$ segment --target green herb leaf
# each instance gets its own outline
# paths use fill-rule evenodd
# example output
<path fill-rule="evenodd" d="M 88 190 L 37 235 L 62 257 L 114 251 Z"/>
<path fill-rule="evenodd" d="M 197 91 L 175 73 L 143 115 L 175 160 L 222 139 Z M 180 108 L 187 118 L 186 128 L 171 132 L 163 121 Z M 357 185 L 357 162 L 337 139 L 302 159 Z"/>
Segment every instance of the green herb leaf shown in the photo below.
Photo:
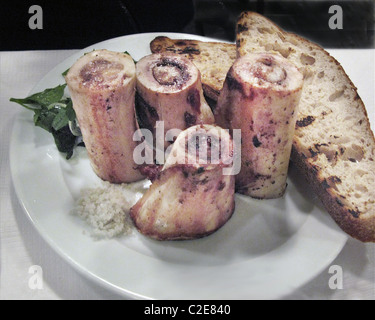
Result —
<path fill-rule="evenodd" d="M 69 68 L 65 70 L 62 74 L 63 77 L 65 77 L 68 73 L 70 69 L 71 68 Z"/>
<path fill-rule="evenodd" d="M 10 101 L 15 102 L 30 110 L 39 109 L 42 107 L 47 107 L 52 104 L 60 101 L 63 97 L 66 84 L 61 85 L 56 86 L 58 87 L 45 89 L 44 91 L 36 93 L 30 96 L 23 99 L 14 98 L 10 98 Z"/>
<path fill-rule="evenodd" d="M 68 116 L 67 118 L 67 113 L 65 108 L 60 108 L 62 109 L 59 109 L 52 122 L 52 128 L 57 131 L 61 129 L 65 126 L 68 125 L 69 121 Z"/>
<path fill-rule="evenodd" d="M 72 134 L 68 126 L 65 126 L 58 130 L 56 130 L 52 129 L 52 133 L 57 149 L 61 152 L 66 153 L 66 159 L 70 159 L 73 154 L 73 151 L 76 145 L 77 138 L 73 135 Z"/>
<path fill-rule="evenodd" d="M 56 146 L 60 152 L 66 153 L 66 158 L 68 159 L 72 156 L 75 145 L 76 147 L 77 137 L 73 135 L 69 128 L 69 121 L 75 121 L 76 117 L 73 107 L 72 100 L 69 98 L 63 98 L 65 88 L 66 84 L 53 88 L 49 88 L 41 92 L 32 95 L 23 99 L 11 98 L 10 101 L 15 102 L 28 109 L 34 112 L 33 120 L 35 125 L 51 133 L 52 133 Z"/>
<path fill-rule="evenodd" d="M 69 98 L 68 97 L 65 101 L 66 105 L 66 114 L 69 120 L 70 121 L 74 121 L 76 120 L 76 116 L 75 112 L 73 108 L 72 100 Z"/>
<path fill-rule="evenodd" d="M 130 53 L 127 51 L 122 52 L 132 57 Z M 135 64 L 138 62 L 139 61 L 137 61 L 133 58 L 132 58 Z"/>
<path fill-rule="evenodd" d="M 35 110 L 34 119 L 34 124 L 44 129 L 49 132 L 52 132 L 52 124 L 56 115 L 59 111 L 56 109 L 49 110 L 45 108 L 42 109 L 39 109 Z"/>
<path fill-rule="evenodd" d="M 36 105 L 35 106 L 35 102 L 29 99 L 25 98 L 24 99 L 10 98 L 10 101 L 13 102 L 17 103 L 26 108 L 27 109 L 31 110 L 40 109 L 40 106 Z"/>
<path fill-rule="evenodd" d="M 28 99 L 33 101 L 36 103 L 46 107 L 53 103 L 58 102 L 62 99 L 66 85 L 67 84 L 62 84 L 64 85 L 58 85 L 57 87 L 53 88 L 49 88 L 43 91 L 32 95 L 27 98 Z"/>

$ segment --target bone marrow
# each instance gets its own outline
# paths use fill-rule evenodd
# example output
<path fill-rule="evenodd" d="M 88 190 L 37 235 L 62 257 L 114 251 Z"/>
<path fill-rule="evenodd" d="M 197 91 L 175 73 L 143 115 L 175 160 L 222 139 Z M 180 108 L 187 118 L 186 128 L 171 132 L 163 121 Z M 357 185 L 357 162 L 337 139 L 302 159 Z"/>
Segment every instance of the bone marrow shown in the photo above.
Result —
<path fill-rule="evenodd" d="M 143 234 L 157 240 L 178 240 L 199 238 L 210 234 L 222 227 L 230 218 L 234 211 L 235 179 L 233 175 L 227 175 L 223 170 L 231 165 L 230 160 L 233 154 L 233 142 L 228 131 L 214 125 L 196 125 L 181 132 L 178 136 L 161 171 L 157 175 L 152 184 L 141 199 L 131 208 L 130 215 L 137 229 Z M 199 153 L 203 150 L 209 155 L 201 158 Z"/>
<path fill-rule="evenodd" d="M 187 66 L 183 62 L 176 59 L 172 59 L 168 57 L 164 57 L 152 67 L 152 74 L 155 80 L 161 85 L 173 86 L 180 87 L 189 79 L 190 75 L 187 71 Z"/>
<path fill-rule="evenodd" d="M 276 83 L 281 85 L 286 78 L 287 74 L 286 70 L 281 65 L 277 64 L 274 57 L 269 55 L 265 55 L 250 66 L 250 73 L 254 79 L 258 81 L 261 84 L 262 81 L 264 81 L 272 83 Z M 243 70 L 244 73 L 248 70 Z"/>
<path fill-rule="evenodd" d="M 146 56 L 139 60 L 136 66 L 137 84 L 137 101 L 143 101 L 136 105 L 137 114 L 141 114 L 148 119 L 143 119 L 143 123 L 147 124 L 146 128 L 154 132 L 156 121 L 163 121 L 165 132 L 171 129 L 179 129 L 183 130 L 193 125 L 200 124 L 214 124 L 214 118 L 212 112 L 203 95 L 200 72 L 191 61 L 177 54 L 170 53 L 154 54 Z"/>
<path fill-rule="evenodd" d="M 87 64 L 82 67 L 79 74 L 82 80 L 82 85 L 86 87 L 91 87 L 100 86 L 109 87 L 113 81 L 114 81 L 118 74 L 125 67 L 121 63 L 114 61 L 110 61 L 100 57 L 88 62 Z"/>
<path fill-rule="evenodd" d="M 133 160 L 133 151 L 136 145 L 133 139 L 133 134 L 136 128 L 134 107 L 136 78 L 135 77 L 135 65 L 131 57 L 126 54 L 104 50 L 96 50 L 81 57 L 70 69 L 65 78 L 69 89 L 73 104 L 92 167 L 97 175 L 102 179 L 114 183 L 124 183 L 137 181 L 143 178 L 140 172 L 135 169 L 136 165 Z"/>
<path fill-rule="evenodd" d="M 240 193 L 256 198 L 276 198 L 282 196 L 285 191 L 288 167 L 296 121 L 297 110 L 303 84 L 303 76 L 293 64 L 279 55 L 267 53 L 259 53 L 255 54 L 248 54 L 236 60 L 228 73 L 215 110 L 215 117 L 217 124 L 225 128 L 234 129 L 241 129 L 242 144 L 241 149 L 241 171 L 236 177 L 236 190 Z"/>

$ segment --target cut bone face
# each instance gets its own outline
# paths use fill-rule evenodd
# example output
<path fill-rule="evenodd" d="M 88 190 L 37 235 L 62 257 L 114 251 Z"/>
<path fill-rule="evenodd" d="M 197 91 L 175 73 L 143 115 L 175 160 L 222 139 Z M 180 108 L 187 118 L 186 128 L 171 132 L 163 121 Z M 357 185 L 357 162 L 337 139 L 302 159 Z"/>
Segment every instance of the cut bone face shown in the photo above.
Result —
<path fill-rule="evenodd" d="M 189 74 L 184 66 L 176 61 L 170 59 L 164 58 L 161 62 L 156 64 L 152 69 L 152 73 L 155 80 L 161 85 L 176 86 L 178 87 L 185 83 L 189 78 Z"/>

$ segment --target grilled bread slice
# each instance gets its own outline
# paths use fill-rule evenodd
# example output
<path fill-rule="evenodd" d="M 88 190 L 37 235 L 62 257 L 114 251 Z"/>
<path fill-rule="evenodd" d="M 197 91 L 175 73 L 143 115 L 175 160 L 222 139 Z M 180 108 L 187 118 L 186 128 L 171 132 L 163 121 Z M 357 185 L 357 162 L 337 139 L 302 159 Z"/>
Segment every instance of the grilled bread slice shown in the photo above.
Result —
<path fill-rule="evenodd" d="M 365 107 L 355 87 L 339 63 L 327 52 L 319 46 L 297 35 L 283 31 L 271 21 L 263 16 L 253 12 L 243 12 L 239 17 L 236 27 L 236 43 L 238 57 L 254 52 L 272 52 L 280 54 L 295 64 L 304 75 L 304 86 L 300 102 L 292 153 L 292 161 L 305 175 L 326 209 L 341 228 L 351 236 L 363 242 L 375 242 L 375 146 L 374 135 L 371 129 Z"/>
<path fill-rule="evenodd" d="M 200 70 L 202 85 L 205 95 L 212 100 L 216 101 L 224 82 L 227 73 L 236 58 L 236 49 L 234 44 L 215 42 L 206 42 L 195 40 L 171 39 L 164 36 L 158 36 L 150 44 L 151 53 L 156 53 L 171 52 L 181 54 L 190 59 L 196 66 Z"/>

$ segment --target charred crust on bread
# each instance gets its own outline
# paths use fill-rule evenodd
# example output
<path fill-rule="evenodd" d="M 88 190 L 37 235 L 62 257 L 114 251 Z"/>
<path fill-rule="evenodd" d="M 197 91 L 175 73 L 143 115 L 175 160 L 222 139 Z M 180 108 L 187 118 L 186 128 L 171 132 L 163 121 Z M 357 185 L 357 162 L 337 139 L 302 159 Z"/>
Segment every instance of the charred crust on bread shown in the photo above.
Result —
<path fill-rule="evenodd" d="M 177 46 L 185 46 L 186 44 L 187 43 L 183 40 L 180 40 L 175 43 Z"/>
<path fill-rule="evenodd" d="M 328 179 L 330 186 L 336 186 L 336 184 L 341 184 L 342 182 L 342 181 L 339 177 L 335 176 L 330 176 Z"/>
<path fill-rule="evenodd" d="M 309 115 L 309 116 L 304 117 L 303 119 L 299 120 L 296 121 L 296 128 L 301 127 L 305 127 L 311 124 L 315 121 L 315 118 L 314 117 Z"/>
<path fill-rule="evenodd" d="M 181 50 L 182 49 L 178 50 L 178 53 L 183 54 L 190 54 L 188 55 L 193 54 L 198 55 L 200 54 L 200 50 L 192 47 L 190 46 L 186 46 L 185 48 Z"/>
<path fill-rule="evenodd" d="M 241 23 L 237 24 L 237 33 L 240 33 L 248 30 L 248 26 L 246 24 L 242 24 Z"/>
<path fill-rule="evenodd" d="M 350 209 L 349 212 L 354 218 L 359 218 L 360 214 L 360 211 L 358 209 L 354 210 Z"/>
<path fill-rule="evenodd" d="M 360 213 L 357 209 L 348 209 L 338 197 L 333 196 L 334 192 L 331 192 L 332 188 L 328 188 L 330 187 L 326 179 L 323 180 L 317 176 L 317 168 L 308 164 L 303 158 L 302 154 L 298 152 L 293 144 L 291 158 L 293 163 L 304 176 L 314 192 L 318 197 L 325 208 L 329 213 L 337 224 L 348 234 L 354 238 L 364 242 L 373 242 L 374 234 L 374 230 L 361 224 Z M 358 218 L 354 217 L 358 215 Z"/>
<path fill-rule="evenodd" d="M 311 148 L 308 149 L 310 153 L 310 157 L 312 158 L 316 157 L 319 153 L 319 151 L 315 151 Z"/>
<path fill-rule="evenodd" d="M 321 184 L 321 185 L 323 189 L 327 189 L 331 187 L 330 186 L 327 181 L 328 180 L 324 179 Z"/>
<path fill-rule="evenodd" d="M 344 205 L 340 199 L 338 198 L 336 198 L 336 203 L 341 207 L 345 206 Z"/>

